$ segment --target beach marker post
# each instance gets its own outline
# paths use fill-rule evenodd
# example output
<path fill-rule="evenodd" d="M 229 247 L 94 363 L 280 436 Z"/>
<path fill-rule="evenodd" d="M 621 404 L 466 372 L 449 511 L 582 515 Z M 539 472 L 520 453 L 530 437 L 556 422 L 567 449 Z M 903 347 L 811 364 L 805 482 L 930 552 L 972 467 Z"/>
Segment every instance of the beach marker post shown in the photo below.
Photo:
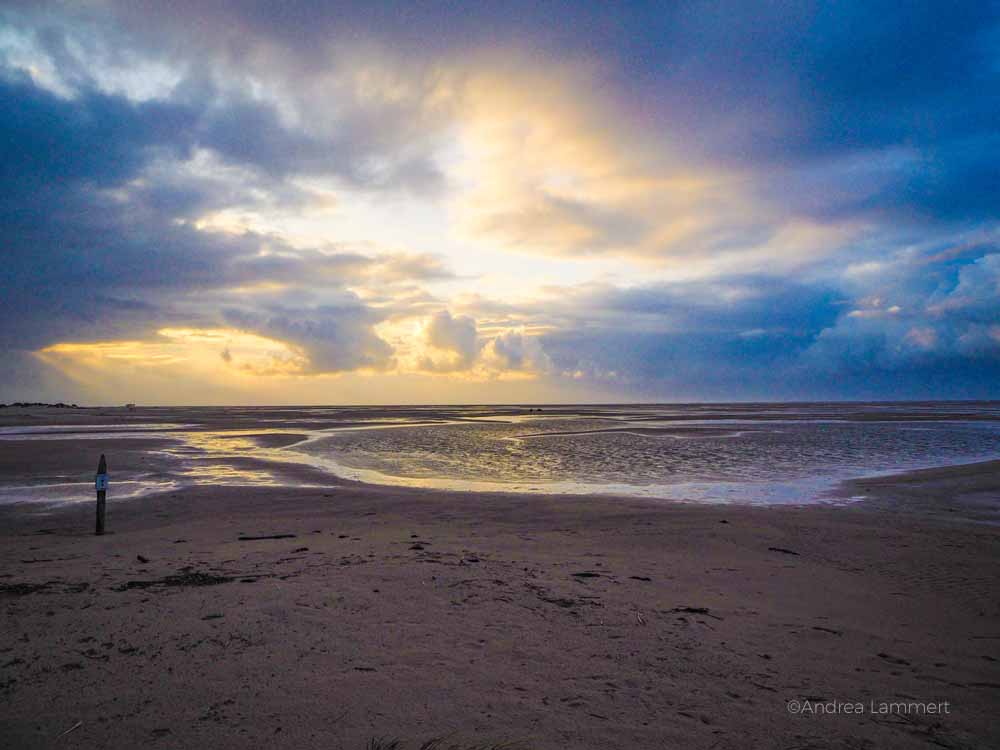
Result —
<path fill-rule="evenodd" d="M 107 466 L 105 455 L 103 453 L 100 458 L 96 476 L 95 477 L 95 485 L 97 496 L 96 519 L 96 526 L 95 535 L 103 535 L 105 527 L 106 492 L 108 487 Z"/>

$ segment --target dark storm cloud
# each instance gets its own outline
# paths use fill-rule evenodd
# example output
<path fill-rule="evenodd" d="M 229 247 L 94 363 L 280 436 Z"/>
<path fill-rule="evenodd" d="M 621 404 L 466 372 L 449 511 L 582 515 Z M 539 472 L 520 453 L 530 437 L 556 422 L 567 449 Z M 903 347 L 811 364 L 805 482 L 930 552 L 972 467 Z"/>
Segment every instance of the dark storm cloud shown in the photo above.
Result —
<path fill-rule="evenodd" d="M 558 308 L 566 317 L 561 329 L 542 337 L 543 347 L 557 370 L 599 383 L 616 385 L 637 398 L 757 398 L 994 397 L 1000 366 L 1000 246 L 984 243 L 953 252 L 929 252 L 897 259 L 839 289 L 828 283 L 802 283 L 765 277 L 749 277 L 637 288 L 592 290 L 576 297 L 569 293 Z"/>
<path fill-rule="evenodd" d="M 221 142 L 211 123 L 228 120 L 236 133 L 241 110 L 216 120 L 186 101 L 136 103 L 87 89 L 68 100 L 39 88 L 24 77 L 9 73 L 0 83 L 0 220 L 3 261 L 0 273 L 0 341 L 5 350 L 33 350 L 61 340 L 89 340 L 143 336 L 156 327 L 170 324 L 213 325 L 221 320 L 206 292 L 222 294 L 227 287 L 264 281 L 340 288 L 347 280 L 385 274 L 393 278 L 443 278 L 449 273 L 433 257 L 424 255 L 373 257 L 351 252 L 294 250 L 273 239 L 249 233 L 238 235 L 202 232 L 177 220 L 220 203 L 220 193 L 231 196 L 235 189 L 180 177 L 134 186 L 153 163 L 187 158 L 195 147 L 216 149 Z M 319 307 L 297 321 L 291 313 L 244 318 L 245 324 L 259 323 L 261 333 L 283 333 L 313 356 L 315 369 L 384 365 L 389 355 L 386 346 L 369 329 L 378 320 L 356 304 L 345 308 Z M 282 149 L 275 147 L 248 164 L 278 166 Z M 222 156 L 235 160 L 242 154 L 231 151 Z M 275 130 L 265 137 L 280 140 Z"/>
<path fill-rule="evenodd" d="M 622 94 L 615 96 L 625 115 L 660 129 L 694 161 L 734 165 L 760 172 L 763 192 L 774 169 L 829 171 L 828 182 L 843 174 L 842 161 L 860 153 L 873 160 L 894 149 L 907 148 L 910 159 L 881 159 L 881 169 L 850 184 L 848 197 L 823 179 L 814 180 L 812 202 L 812 214 L 882 214 L 948 222 L 990 219 L 996 215 L 1000 176 L 1000 42 L 1000 3 L 977 0 L 903 5 L 887 1 L 835 3 L 778 1 L 755 3 L 719 2 L 597 4 L 517 2 L 504 4 L 291 2 L 287 3 L 173 3 L 163 22 L 196 43 L 247 60 L 265 53 L 294 69 L 316 72 L 327 65 L 334 40 L 373 39 L 402 51 L 418 66 L 442 56 L 460 56 L 478 48 L 529 49 L 546 56 L 600 59 Z M 119 12 L 136 27 L 148 26 L 148 11 L 164 13 L 157 3 L 121 3 Z M 786 190 L 794 175 L 777 178 Z"/>
<path fill-rule="evenodd" d="M 900 170 L 883 189 L 856 205 L 859 211 L 884 210 L 897 218 L 902 215 L 917 219 L 929 218 L 957 222 L 973 222 L 1000 216 L 1000 160 L 995 155 L 1000 153 L 1000 126 L 993 126 L 993 131 L 983 135 L 929 147 L 910 165 Z M 994 122 L 1000 122 L 1000 107 L 997 107 Z"/>
<path fill-rule="evenodd" d="M 372 121 L 361 112 L 354 112 L 334 123 L 331 133 L 321 138 L 289 129 L 282 123 L 276 108 L 265 103 L 243 99 L 205 87 L 196 91 L 196 100 L 218 102 L 205 108 L 193 136 L 199 146 L 212 150 L 225 161 L 253 167 L 272 177 L 333 175 L 354 187 L 366 189 L 404 188 L 431 192 L 440 188 L 441 176 L 432 161 L 422 153 L 407 153 L 404 148 L 397 152 L 391 139 L 383 137 L 390 124 L 385 112 L 371 115 L 380 121 Z"/>
<path fill-rule="evenodd" d="M 266 236 L 199 232 L 189 222 L 212 210 L 264 201 L 307 207 L 311 198 L 296 180 L 321 174 L 358 190 L 440 191 L 446 187 L 431 147 L 447 128 L 422 111 L 420 97 L 368 106 L 319 84 L 344 46 L 372 42 L 395 53 L 418 82 L 441 60 L 464 60 L 483 47 L 497 55 L 600 63 L 605 94 L 620 118 L 660 138 L 685 166 L 732 171 L 746 191 L 781 217 L 865 223 L 867 235 L 795 279 L 763 274 L 669 284 L 573 289 L 541 306 L 483 305 L 484 312 L 548 327 L 541 343 L 555 371 L 623 386 L 641 397 L 995 395 L 1000 376 L 1000 251 L 995 240 L 1000 192 L 1000 37 L 996 1 L 910 4 L 879 2 L 486 3 L 180 2 L 9 4 L 0 22 L 25 35 L 45 56 L 64 92 L 7 65 L 0 77 L 0 341 L 9 362 L 55 341 L 140 336 L 161 325 L 233 325 L 287 341 L 307 351 L 314 371 L 391 367 L 393 351 L 372 330 L 401 298 L 391 284 L 450 277 L 434 257 L 406 252 L 379 260 L 353 251 L 296 250 Z M 543 194 L 519 216 L 529 241 L 556 224 L 588 229 L 595 249 L 638 243 L 652 230 L 634 214 Z M 90 59 L 122 71 L 144 57 L 165 62 L 181 76 L 145 101 L 107 92 Z M 767 243 L 780 225 L 764 212 L 717 229 L 717 250 Z M 266 281 L 290 284 L 289 298 L 233 304 L 226 289 Z M 378 312 L 342 290 L 346 279 L 377 279 L 387 312 Z M 204 151 L 239 178 L 188 173 L 179 167 Z M 493 349 L 513 363 L 521 359 L 510 337 Z M 332 300 L 312 298 L 306 289 L 319 285 L 333 290 Z M 294 101 L 299 120 L 281 109 L 280 97 Z M 271 98 L 251 94 L 254 85 L 270 88 Z"/>
<path fill-rule="evenodd" d="M 141 156 L 131 146 L 146 145 L 146 138 L 156 136 L 182 156 L 194 148 L 210 149 L 223 160 L 252 168 L 273 178 L 308 175 L 333 176 L 359 189 L 405 189 L 431 191 L 441 188 L 441 174 L 427 152 L 425 134 L 416 125 L 413 107 L 383 102 L 377 107 L 361 106 L 344 91 L 332 102 L 329 93 L 305 94 L 294 84 L 301 83 L 301 63 L 283 68 L 281 59 L 299 61 L 304 54 L 303 39 L 280 50 L 261 38 L 273 59 L 244 59 L 232 51 L 239 46 L 233 33 L 244 25 L 238 15 L 253 8 L 188 5 L 167 6 L 152 4 L 135 29 L 113 22 L 112 5 L 66 7 L 54 2 L 19 9 L 0 9 L 0 26 L 14 29 L 46 58 L 61 86 L 72 90 L 82 105 L 79 116 L 65 120 L 65 149 L 71 153 L 98 137 L 97 123 L 114 126 L 104 131 L 128 162 Z M 97 68 L 123 72 L 147 62 L 163 63 L 181 72 L 181 78 L 159 93 L 162 98 L 137 105 L 120 96 L 101 95 Z M 255 95 L 248 90 L 259 86 L 273 64 L 275 74 L 285 75 L 277 88 L 308 108 L 334 104 L 337 112 L 305 112 L 307 119 L 322 120 L 322 129 L 284 121 L 276 101 Z M 128 3 L 120 12 L 121 18 L 132 18 L 139 5 Z M 79 169 L 87 169 L 86 151 L 76 152 Z M 99 110 L 93 121 L 86 118 L 87 109 Z M 274 35 L 279 27 L 270 26 L 260 32 Z M 256 38 L 249 29 L 244 38 L 248 43 Z"/>
<path fill-rule="evenodd" d="M 66 336 L 95 336 L 104 323 L 156 319 L 155 304 L 107 294 L 110 288 L 123 287 L 127 290 L 174 285 L 188 287 L 208 283 L 215 273 L 213 259 L 201 254 L 201 247 L 180 228 L 173 228 L 161 218 L 153 225 L 129 222 L 128 211 L 101 192 L 132 178 L 157 152 L 179 148 L 169 136 L 181 115 L 154 105 L 139 108 L 118 98 L 93 93 L 75 102 L 66 102 L 20 78 L 0 79 L 0 221 L 3 250 L 0 339 L 5 347 L 32 349 Z"/>
<path fill-rule="evenodd" d="M 662 101 L 703 127 L 712 123 L 706 116 L 757 112 L 765 116 L 747 119 L 744 132 L 729 131 L 739 149 L 756 146 L 745 155 L 785 158 L 883 146 L 905 141 L 932 142 L 943 136 L 995 128 L 998 50 L 995 41 L 999 7 L 993 2 L 922 3 L 903 7 L 894 2 L 836 3 L 790 2 L 700 2 L 676 4 L 670 11 L 648 10 L 649 31 L 637 38 L 637 46 L 627 58 L 629 73 L 661 86 Z"/>
<path fill-rule="evenodd" d="M 812 195 L 826 212 L 881 213 L 945 221 L 994 219 L 1000 176 L 1000 150 L 996 149 L 1000 116 L 1000 50 L 997 45 L 998 5 L 992 2 L 927 3 L 903 6 L 896 3 L 867 2 L 863 3 L 758 3 L 715 15 L 691 14 L 698 34 L 683 34 L 685 45 L 665 45 L 674 61 L 663 66 L 665 116 L 676 102 L 694 143 L 703 142 L 708 152 L 761 170 L 769 166 L 824 169 L 836 176 L 843 160 L 858 154 L 877 163 L 881 154 L 905 148 L 910 158 L 882 160 L 880 168 L 848 184 L 851 197 Z M 745 121 L 745 127 L 732 127 L 734 118 L 717 109 L 720 103 L 735 109 L 735 122 Z"/>
<path fill-rule="evenodd" d="M 0 175 L 8 196 L 3 205 L 5 210 L 19 207 L 15 201 L 33 190 L 43 190 L 63 182 L 86 181 L 97 187 L 107 187 L 131 177 L 151 159 L 153 150 L 164 149 L 180 157 L 190 148 L 184 133 L 188 132 L 195 118 L 183 107 L 158 103 L 135 105 L 122 98 L 89 91 L 74 102 L 65 101 L 39 88 L 26 75 L 7 72 L 0 80 L 0 99 L 3 103 L 3 115 L 0 121 Z"/>
<path fill-rule="evenodd" d="M 609 50 L 608 45 L 625 41 L 631 28 L 639 29 L 651 6 L 641 3 L 615 7 L 603 3 L 541 2 L 534 0 L 513 0 L 500 4 L 449 1 L 356 3 L 349 0 L 294 0 L 277 4 L 263 0 L 219 0 L 212 2 L 177 0 L 166 6 L 153 0 L 110 2 L 120 20 L 141 34 L 149 29 L 149 18 L 155 18 L 193 45 L 209 45 L 236 61 L 253 57 L 255 46 L 264 41 L 300 64 L 312 65 L 325 63 L 332 40 L 374 39 L 393 45 L 416 57 L 461 53 L 518 40 L 524 44 L 593 52 Z"/>
<path fill-rule="evenodd" d="M 599 289 L 568 299 L 565 308 L 569 323 L 559 331 L 542 336 L 543 347 L 556 369 L 579 377 L 620 386 L 636 395 L 659 398 L 692 397 L 697 390 L 718 396 L 724 392 L 745 394 L 766 384 L 773 389 L 775 379 L 796 362 L 827 326 L 834 325 L 844 306 L 837 292 L 824 285 L 804 284 L 764 277 L 745 277 L 714 281 L 651 285 L 627 290 Z"/>
<path fill-rule="evenodd" d="M 762 329 L 808 336 L 833 321 L 842 302 L 842 294 L 827 286 L 801 284 L 766 276 L 757 276 L 705 282 L 609 291 L 599 295 L 599 304 L 610 311 L 627 316 L 655 315 L 682 329 L 694 326 L 704 330 L 708 327 L 737 333 L 751 329 Z"/>

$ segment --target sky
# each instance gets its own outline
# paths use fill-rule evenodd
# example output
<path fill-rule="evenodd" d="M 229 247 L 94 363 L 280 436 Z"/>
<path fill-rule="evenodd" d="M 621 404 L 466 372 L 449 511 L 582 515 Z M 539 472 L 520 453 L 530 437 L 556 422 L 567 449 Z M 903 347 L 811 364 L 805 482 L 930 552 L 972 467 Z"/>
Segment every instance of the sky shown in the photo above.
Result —
<path fill-rule="evenodd" d="M 994 1 L 902 4 L 895 2 L 350 2 L 231 0 L 55 2 L 0 2 L 0 400 L 60 400 L 91 404 L 488 403 L 1000 398 L 1000 4 Z"/>

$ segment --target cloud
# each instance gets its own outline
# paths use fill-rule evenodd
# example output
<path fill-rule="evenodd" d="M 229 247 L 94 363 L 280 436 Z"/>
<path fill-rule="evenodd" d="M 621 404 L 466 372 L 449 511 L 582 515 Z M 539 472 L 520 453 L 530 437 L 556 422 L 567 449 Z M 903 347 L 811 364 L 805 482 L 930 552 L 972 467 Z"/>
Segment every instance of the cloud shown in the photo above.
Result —
<path fill-rule="evenodd" d="M 553 365 L 537 336 L 530 336 L 520 331 L 507 331 L 491 338 L 483 348 L 481 357 L 484 369 L 490 372 L 495 372 L 498 376 L 523 374 L 533 376 L 552 374 Z"/>
<path fill-rule="evenodd" d="M 373 261 L 372 274 L 379 280 L 391 282 L 420 280 L 421 281 L 451 279 L 455 278 L 454 272 L 450 270 L 442 258 L 428 253 L 402 253 L 385 253 Z"/>
<path fill-rule="evenodd" d="M 308 351 L 312 372 L 390 367 L 392 351 L 371 329 L 382 319 L 351 294 L 348 305 L 317 304 L 313 306 L 224 313 L 236 289 L 298 287 L 300 299 L 307 288 L 343 296 L 349 284 L 398 283 L 447 278 L 451 275 L 439 257 L 424 253 L 385 253 L 370 255 L 334 249 L 295 248 L 278 238 L 255 233 L 199 229 L 195 216 L 215 206 L 258 200 L 237 183 L 229 182 L 225 169 L 208 169 L 209 177 L 202 177 L 204 148 L 220 144 L 204 137 L 204 112 L 187 102 L 153 100 L 138 102 L 82 88 L 69 99 L 39 87 L 25 75 L 10 71 L 0 82 L 0 182 L 5 196 L 0 212 L 4 233 L 5 265 L 2 279 L 0 341 L 6 349 L 35 350 L 58 341 L 145 337 L 167 325 L 212 326 L 230 316 L 264 334 L 282 336 Z M 263 162 L 258 158 L 242 164 L 252 177 Z M 269 200 L 282 189 L 264 181 Z M 219 157 L 238 159 L 240 152 L 217 150 Z M 248 178 L 237 169 L 235 180 Z"/>
<path fill-rule="evenodd" d="M 479 348 L 476 323 L 471 317 L 459 315 L 454 318 L 448 310 L 442 310 L 434 315 L 427 321 L 424 331 L 424 342 L 431 351 L 422 355 L 418 369 L 434 372 L 445 372 L 465 370 L 469 368 L 478 356 Z"/>
<path fill-rule="evenodd" d="M 152 361 L 169 347 L 223 371 L 260 378 L 347 379 L 345 374 L 469 383 L 519 377 L 559 389 L 559 383 L 646 398 L 843 395 L 996 395 L 999 284 L 997 111 L 1000 104 L 997 7 L 987 2 L 900 10 L 885 3 L 709 3 L 602 5 L 520 3 L 455 10 L 446 5 L 317 3 L 194 3 L 9 4 L 0 13 L 0 242 L 0 342 L 9 363 L 2 382 L 15 390 L 38 381 L 40 349 L 65 364 L 126 344 Z M 196 335 L 165 343 L 163 331 L 226 331 L 267 341 L 256 355 Z M 49 385 L 67 387 L 69 370 L 56 370 Z"/>
<path fill-rule="evenodd" d="M 751 398 L 873 397 L 880 394 L 898 397 L 968 396 L 989 397 L 991 377 L 1000 372 L 1000 253 L 991 245 L 977 245 L 971 255 L 930 248 L 920 253 L 901 251 L 881 274 L 854 281 L 851 289 L 833 286 L 833 281 L 804 283 L 765 277 L 742 277 L 630 288 L 600 287 L 574 293 L 565 290 L 556 309 L 563 322 L 557 329 L 538 338 L 556 370 L 586 381 L 616 383 L 623 391 L 646 398 L 723 398 L 735 392 Z"/>
<path fill-rule="evenodd" d="M 393 349 L 375 333 L 374 327 L 381 319 L 378 314 L 365 306 L 355 296 L 345 293 L 339 302 L 309 307 L 266 306 L 262 309 L 227 309 L 222 312 L 227 323 L 238 329 L 252 331 L 266 337 L 276 339 L 302 352 L 305 360 L 296 370 L 302 374 L 333 373 L 360 369 L 383 370 L 393 366 Z"/>

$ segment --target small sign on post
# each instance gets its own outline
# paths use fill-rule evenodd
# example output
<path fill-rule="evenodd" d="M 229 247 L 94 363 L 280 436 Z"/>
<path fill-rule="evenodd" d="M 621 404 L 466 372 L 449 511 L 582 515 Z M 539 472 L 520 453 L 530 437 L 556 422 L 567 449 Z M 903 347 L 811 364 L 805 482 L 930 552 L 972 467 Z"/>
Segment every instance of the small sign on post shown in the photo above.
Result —
<path fill-rule="evenodd" d="M 105 455 L 102 453 L 99 463 L 95 480 L 95 486 L 97 493 L 96 528 L 95 535 L 104 535 L 105 523 L 106 492 L 108 487 L 107 465 Z"/>

